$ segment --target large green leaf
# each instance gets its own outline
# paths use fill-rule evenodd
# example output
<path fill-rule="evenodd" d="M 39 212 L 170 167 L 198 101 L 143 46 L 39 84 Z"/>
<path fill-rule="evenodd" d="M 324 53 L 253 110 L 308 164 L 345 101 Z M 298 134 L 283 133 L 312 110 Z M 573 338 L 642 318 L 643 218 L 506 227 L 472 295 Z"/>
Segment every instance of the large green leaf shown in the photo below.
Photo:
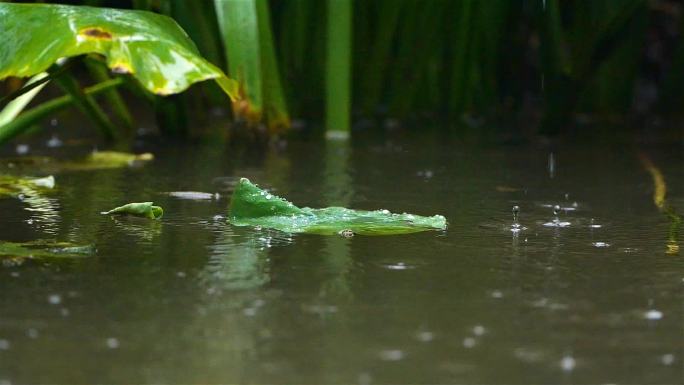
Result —
<path fill-rule="evenodd" d="M 181 28 L 171 18 L 145 11 L 123 10 L 78 6 L 0 3 L 0 80 L 9 76 L 28 77 L 44 71 L 60 58 L 92 53 L 105 56 L 108 67 L 118 73 L 129 73 L 136 77 L 146 89 L 156 94 L 165 95 L 181 92 L 197 81 L 214 79 L 231 98 L 237 99 L 237 83 L 228 77 L 218 68 L 199 56 L 196 47 Z"/>
<path fill-rule="evenodd" d="M 246 178 L 242 178 L 232 196 L 229 211 L 229 220 L 231 224 L 238 226 L 251 226 L 268 228 L 291 233 L 336 234 L 349 235 L 353 234 L 372 235 L 381 235 L 402 234 L 433 230 L 446 230 L 447 223 L 445 217 L 438 215 L 427 217 L 410 214 L 397 214 L 391 213 L 387 210 L 378 210 L 370 211 L 349 209 L 341 207 L 330 207 L 321 209 L 299 208 L 284 199 L 269 193 L 253 184 Z"/>

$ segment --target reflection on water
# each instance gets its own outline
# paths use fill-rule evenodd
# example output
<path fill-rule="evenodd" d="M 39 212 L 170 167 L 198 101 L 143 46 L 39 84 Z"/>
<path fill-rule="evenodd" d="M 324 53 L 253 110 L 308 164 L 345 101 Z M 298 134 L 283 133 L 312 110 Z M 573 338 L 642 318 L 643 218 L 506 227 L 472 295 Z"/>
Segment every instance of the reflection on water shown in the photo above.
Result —
<path fill-rule="evenodd" d="M 58 200 L 54 198 L 45 196 L 34 191 L 24 191 L 20 197 L 21 201 L 26 204 L 25 210 L 32 213 L 26 221 L 29 225 L 33 226 L 46 234 L 55 235 L 59 233 L 60 217 L 59 212 L 60 206 Z"/>
<path fill-rule="evenodd" d="M 209 255 L 207 263 L 198 278 L 210 293 L 220 290 L 252 289 L 260 287 L 270 282 L 270 262 L 268 252 L 271 247 L 278 246 L 284 246 L 292 243 L 292 236 L 283 233 L 260 230 L 238 230 L 227 224 L 222 224 L 215 230 L 216 240 L 209 248 Z"/>
<path fill-rule="evenodd" d="M 7 241 L 20 242 L 45 237 L 95 244 L 96 255 L 70 263 L 53 261 L 0 267 L 0 383 L 134 383 L 675 383 L 681 381 L 683 349 L 681 342 L 683 283 L 681 254 L 667 254 L 663 246 L 678 239 L 682 231 L 654 206 L 652 180 L 635 155 L 626 151 L 568 145 L 549 149 L 523 146 L 465 145 L 459 141 L 401 140 L 326 144 L 294 142 L 264 150 L 238 150 L 209 145 L 154 149 L 156 161 L 142 168 L 57 174 L 58 191 L 54 195 L 29 202 L 0 200 L 0 232 Z M 306 207 L 334 206 L 446 215 L 451 226 L 446 232 L 384 237 L 289 235 L 273 231 L 233 227 L 225 221 L 230 190 L 242 175 Z M 673 209 L 682 210 L 684 182 L 680 147 L 663 146 L 650 151 L 667 185 L 667 200 Z M 103 216 L 98 213 L 121 202 L 153 200 L 165 208 L 165 217 L 153 222 Z M 543 226 L 555 220 L 571 226 Z"/>

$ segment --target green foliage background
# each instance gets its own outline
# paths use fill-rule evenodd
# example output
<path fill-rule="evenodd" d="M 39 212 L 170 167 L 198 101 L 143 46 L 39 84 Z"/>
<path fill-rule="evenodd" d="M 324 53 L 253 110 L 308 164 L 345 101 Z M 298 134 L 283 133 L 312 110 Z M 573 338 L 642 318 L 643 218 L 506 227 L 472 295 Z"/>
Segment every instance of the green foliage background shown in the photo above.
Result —
<path fill-rule="evenodd" d="M 139 0 L 127 1 L 86 0 L 61 3 L 150 10 L 171 16 L 184 28 L 205 58 L 243 82 L 245 100 L 233 106 L 233 118 L 272 135 L 288 130 L 291 120 L 313 122 L 313 128 L 324 125 L 333 130 L 349 130 L 349 125 L 383 127 L 376 122 L 410 122 L 441 121 L 446 129 L 473 122 L 507 119 L 551 134 L 571 124 L 578 115 L 611 121 L 637 115 L 679 117 L 684 100 L 684 57 L 682 4 L 676 1 L 616 0 L 581 1 L 577 0 L 354 0 Z M 195 119 L 204 112 L 229 103 L 214 84 L 201 84 L 181 96 L 154 99 L 154 107 L 164 134 L 187 135 L 189 113 Z"/>

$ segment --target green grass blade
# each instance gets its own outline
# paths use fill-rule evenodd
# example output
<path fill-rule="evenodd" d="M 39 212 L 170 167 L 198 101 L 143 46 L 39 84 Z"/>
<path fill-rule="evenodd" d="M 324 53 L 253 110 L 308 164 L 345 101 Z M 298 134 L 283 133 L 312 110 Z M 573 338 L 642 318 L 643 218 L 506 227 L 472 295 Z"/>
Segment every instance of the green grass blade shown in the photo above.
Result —
<path fill-rule="evenodd" d="M 261 119 L 263 104 L 261 67 L 261 61 L 259 52 L 258 23 L 255 0 L 215 0 L 216 11 L 224 45 L 230 76 L 239 82 L 239 93 L 243 100 L 234 103 L 234 113 L 238 119 L 243 119 L 250 123 L 258 123 Z"/>
<path fill-rule="evenodd" d="M 262 73 L 262 82 L 264 98 L 264 103 L 268 127 L 270 128 L 271 133 L 277 133 L 286 130 L 290 125 L 290 120 L 284 96 L 276 59 L 272 32 L 268 4 L 265 0 L 260 0 L 256 2 L 256 9 L 258 18 L 260 49 L 260 57 Z"/>
<path fill-rule="evenodd" d="M 117 117 L 125 126 L 129 131 L 133 128 L 133 119 L 129 110 L 119 92 L 117 89 L 111 89 L 104 94 L 106 100 L 111 109 Z M 103 64 L 91 59 L 86 59 L 85 63 L 90 73 L 96 81 L 103 82 L 111 79 L 106 68 Z"/>
<path fill-rule="evenodd" d="M 107 139 L 113 139 L 118 136 L 116 128 L 107 115 L 99 106 L 91 96 L 85 94 L 74 77 L 70 75 L 65 75 L 56 79 L 61 88 L 72 97 L 75 105 L 95 123 L 100 130 L 101 134 Z"/>
<path fill-rule="evenodd" d="M 0 111 L 0 127 L 14 120 L 16 117 L 47 83 L 41 81 L 48 77 L 48 73 L 44 72 L 34 76 L 27 82 L 26 86 L 38 83 L 39 85 L 30 89 L 30 90 L 8 103 L 2 111 Z"/>
<path fill-rule="evenodd" d="M 233 104 L 236 117 L 245 121 L 250 125 L 266 123 L 272 133 L 276 133 L 289 126 L 289 118 L 285 104 L 275 54 L 269 16 L 268 4 L 267 0 L 215 0 L 216 12 L 227 57 L 229 72 L 238 82 L 242 99 Z"/>
<path fill-rule="evenodd" d="M 387 68 L 392 62 L 387 58 L 390 56 L 393 42 L 399 22 L 399 16 L 403 4 L 402 0 L 384 0 L 368 4 L 377 6 L 377 13 L 383 16 L 378 18 L 375 23 L 377 30 L 371 47 L 370 58 L 363 58 L 363 70 L 359 75 L 362 79 L 359 83 L 359 89 L 360 105 L 365 113 L 373 113 L 377 109 L 383 85 L 385 85 L 385 76 Z"/>
<path fill-rule="evenodd" d="M 328 29 L 327 38 L 326 71 L 326 137 L 331 138 L 338 138 L 345 139 L 349 137 L 350 127 L 351 99 L 351 49 L 352 33 L 351 29 L 352 7 L 352 0 L 328 0 L 328 16 L 327 21 Z"/>
<path fill-rule="evenodd" d="M 34 124 L 59 110 L 69 106 L 74 102 L 74 98 L 70 95 L 65 95 L 41 104 L 21 114 L 11 122 L 0 127 L 0 143 L 4 143 L 17 135 L 21 134 Z M 123 83 L 122 78 L 117 78 L 97 84 L 84 90 L 84 95 L 93 96 L 102 92 L 106 91 Z"/>

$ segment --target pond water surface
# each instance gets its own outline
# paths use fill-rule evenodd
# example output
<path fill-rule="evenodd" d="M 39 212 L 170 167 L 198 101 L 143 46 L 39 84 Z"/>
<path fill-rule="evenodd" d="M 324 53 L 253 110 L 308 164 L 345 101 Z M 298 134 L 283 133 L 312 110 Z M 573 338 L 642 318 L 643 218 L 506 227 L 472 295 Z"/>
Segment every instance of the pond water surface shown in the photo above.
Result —
<path fill-rule="evenodd" d="M 682 383 L 684 253 L 675 249 L 681 233 L 653 203 L 653 179 L 636 156 L 640 151 L 648 155 L 666 180 L 669 204 L 684 215 L 684 160 L 681 144 L 642 146 L 569 144 L 556 146 L 480 144 L 457 141 L 407 138 L 326 145 L 295 141 L 263 151 L 244 151 L 218 145 L 148 146 L 139 149 L 156 153 L 156 160 L 140 168 L 55 173 L 57 190 L 37 204 L 0 198 L 0 239 L 15 242 L 46 239 L 96 245 L 96 255 L 76 259 L 11 261 L 0 266 L 0 384 L 31 383 L 322 383 Z M 332 205 L 446 216 L 450 226 L 446 231 L 384 237 L 293 235 L 226 224 L 226 211 L 232 186 L 243 176 L 299 205 L 317 207 Z M 110 217 L 99 213 L 128 202 L 152 200 L 166 211 L 160 222 Z M 212 199 L 188 199 L 188 194 L 162 194 L 177 191 L 219 193 Z M 511 231 L 513 206 L 519 206 L 520 232 Z M 553 226 L 555 204 L 561 207 L 558 220 L 568 226 Z"/>

